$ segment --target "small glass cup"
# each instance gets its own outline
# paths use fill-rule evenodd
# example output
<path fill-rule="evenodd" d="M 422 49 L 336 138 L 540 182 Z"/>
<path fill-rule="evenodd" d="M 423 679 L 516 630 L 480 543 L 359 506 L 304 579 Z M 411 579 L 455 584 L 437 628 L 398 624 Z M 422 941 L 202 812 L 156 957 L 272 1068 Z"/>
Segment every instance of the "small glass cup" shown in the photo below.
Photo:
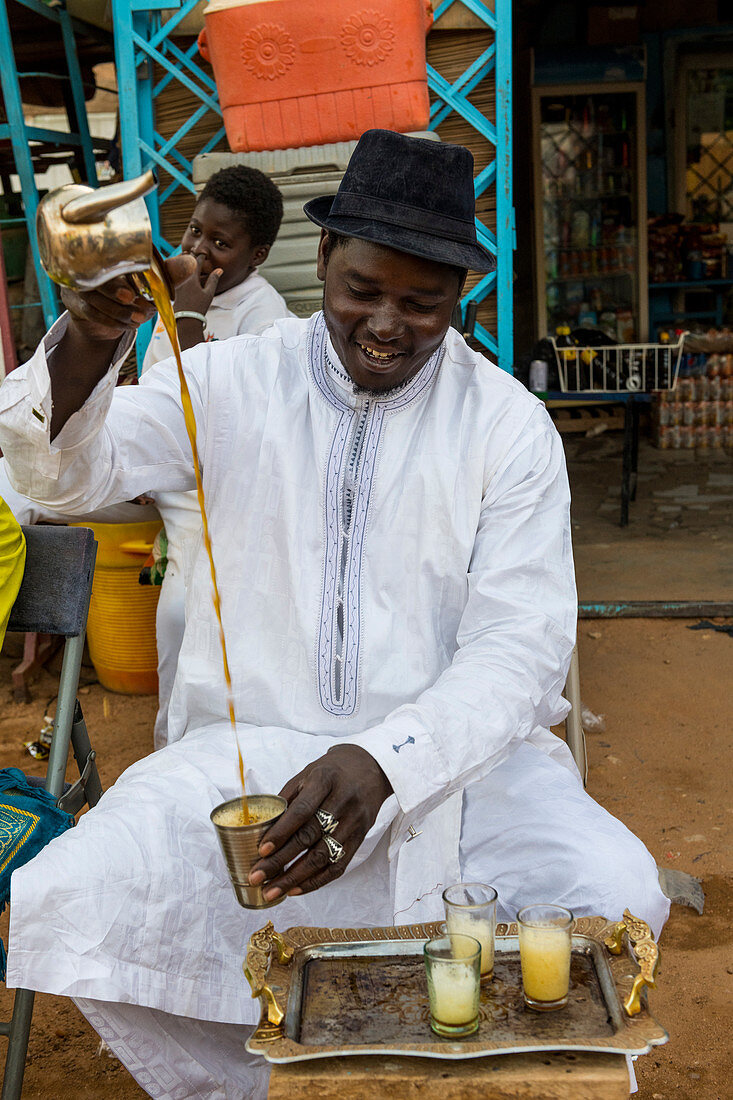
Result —
<path fill-rule="evenodd" d="M 442 896 L 445 908 L 447 933 L 467 935 L 477 939 L 481 945 L 481 982 L 490 981 L 493 976 L 495 945 L 497 891 L 493 887 L 480 883 L 459 883 L 444 890 Z"/>
<path fill-rule="evenodd" d="M 522 908 L 517 916 L 524 1001 L 528 1008 L 538 1011 L 549 1011 L 564 1007 L 568 1001 L 573 913 L 565 908 L 556 905 L 536 904 Z"/>
<path fill-rule="evenodd" d="M 444 1038 L 461 1038 L 474 1033 L 478 1028 L 481 946 L 477 939 L 464 935 L 447 935 L 432 940 L 425 944 L 424 953 L 430 1008 L 430 1026 L 435 1033 Z"/>

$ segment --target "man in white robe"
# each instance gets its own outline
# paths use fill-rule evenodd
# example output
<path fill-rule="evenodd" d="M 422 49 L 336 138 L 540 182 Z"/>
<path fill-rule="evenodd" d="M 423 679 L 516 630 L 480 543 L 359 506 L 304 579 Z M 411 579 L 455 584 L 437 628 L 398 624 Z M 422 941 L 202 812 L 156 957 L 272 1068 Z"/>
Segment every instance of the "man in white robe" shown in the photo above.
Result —
<path fill-rule="evenodd" d="M 521 905 L 542 900 L 617 919 L 626 906 L 659 932 L 668 912 L 653 860 L 639 841 L 586 794 L 567 748 L 548 731 L 568 710 L 561 696 L 575 635 L 576 608 L 569 522 L 569 494 L 561 443 L 541 403 L 447 327 L 467 268 L 488 270 L 490 258 L 475 241 L 471 158 L 465 149 L 370 130 L 361 140 L 335 199 L 313 200 L 306 211 L 324 230 L 318 252 L 325 310 L 308 321 L 284 319 L 262 335 L 196 347 L 186 354 L 248 789 L 286 794 L 290 807 L 268 835 L 254 878 L 280 906 L 267 915 L 238 907 L 208 818 L 212 808 L 240 791 L 207 560 L 199 546 L 186 603 L 186 630 L 170 707 L 168 747 L 132 766 L 80 823 L 13 876 L 8 983 L 71 996 L 149 1094 L 159 1099 L 264 1097 L 268 1071 L 243 1052 L 244 1036 L 258 1016 L 240 969 L 248 937 L 270 915 L 277 925 L 368 926 L 441 918 L 441 890 L 458 880 L 490 882 L 498 891 L 500 917 L 512 919 Z M 114 389 L 115 370 L 148 306 L 117 281 L 89 295 L 63 294 L 68 309 L 27 365 L 11 374 L 0 390 L 0 442 L 17 488 L 66 512 L 81 512 L 156 489 L 190 490 L 194 478 L 173 363 L 148 371 L 138 388 Z M 320 809 L 338 819 L 330 852 L 315 814 Z"/>

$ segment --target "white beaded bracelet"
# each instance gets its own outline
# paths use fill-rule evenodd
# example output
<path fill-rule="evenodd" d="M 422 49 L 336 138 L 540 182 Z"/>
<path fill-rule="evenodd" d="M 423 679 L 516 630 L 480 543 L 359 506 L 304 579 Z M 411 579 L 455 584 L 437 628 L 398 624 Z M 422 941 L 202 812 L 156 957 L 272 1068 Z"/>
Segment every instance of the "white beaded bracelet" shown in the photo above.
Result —
<path fill-rule="evenodd" d="M 186 310 L 182 310 L 174 312 L 174 318 L 177 320 L 184 318 L 191 318 L 200 321 L 202 325 L 206 326 L 206 319 L 205 315 L 199 312 Z"/>

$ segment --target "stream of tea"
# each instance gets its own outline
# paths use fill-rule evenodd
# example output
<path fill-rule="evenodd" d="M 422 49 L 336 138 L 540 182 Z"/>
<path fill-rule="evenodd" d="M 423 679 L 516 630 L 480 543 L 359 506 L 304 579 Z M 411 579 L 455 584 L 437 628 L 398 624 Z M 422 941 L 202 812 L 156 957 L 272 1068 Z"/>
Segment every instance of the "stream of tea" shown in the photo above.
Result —
<path fill-rule="evenodd" d="M 249 824 L 250 820 L 245 789 L 245 773 L 243 757 L 236 725 L 232 684 L 222 617 L 220 597 L 209 529 L 197 444 L 196 424 L 188 386 L 183 369 L 173 306 L 164 277 L 157 269 L 155 260 L 153 265 L 144 275 L 156 308 L 172 345 L 177 365 L 185 424 L 192 452 L 199 508 L 201 513 L 204 543 L 209 560 L 213 591 L 212 596 L 218 624 L 226 687 L 228 712 L 236 743 L 242 791 L 241 808 L 243 825 Z"/>

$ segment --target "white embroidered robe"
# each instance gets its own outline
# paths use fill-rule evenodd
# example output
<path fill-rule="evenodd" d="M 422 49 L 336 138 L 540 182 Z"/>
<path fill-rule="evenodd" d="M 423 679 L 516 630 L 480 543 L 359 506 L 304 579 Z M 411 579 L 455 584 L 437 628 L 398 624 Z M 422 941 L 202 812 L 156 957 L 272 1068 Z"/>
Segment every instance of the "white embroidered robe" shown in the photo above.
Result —
<path fill-rule="evenodd" d="M 558 796 L 581 833 L 587 798 L 565 746 L 547 730 L 567 712 L 561 693 L 575 633 L 576 604 L 569 527 L 569 495 L 561 443 L 542 404 L 450 330 L 440 350 L 406 387 L 381 397 L 356 392 L 338 377 L 341 369 L 320 316 L 279 322 L 264 335 L 199 346 L 184 355 L 194 408 L 249 791 L 273 791 L 336 741 L 362 745 L 379 761 L 395 790 L 342 879 L 311 895 L 288 899 L 267 914 L 245 911 L 236 904 L 207 815 L 215 804 L 238 793 L 235 748 L 227 720 L 222 666 L 207 560 L 199 545 L 186 598 L 187 625 L 170 710 L 171 745 L 132 766 L 82 822 L 14 876 L 8 982 L 84 998 L 134 1003 L 206 1020 L 246 1022 L 257 1018 L 241 978 L 246 937 L 270 915 L 281 929 L 297 923 L 358 926 L 438 918 L 442 888 L 460 878 L 459 845 L 480 854 L 485 821 L 512 834 L 490 785 L 492 773 L 526 805 L 550 792 L 542 760 L 559 776 Z M 10 375 L 0 390 L 0 439 L 16 488 L 63 512 L 81 512 L 152 490 L 188 490 L 194 479 L 175 371 L 169 362 L 152 369 L 137 388 L 114 389 L 112 371 L 50 445 L 51 396 L 46 363 L 64 323 L 61 319 L 29 364 Z M 520 896 L 526 882 L 525 841 L 510 858 Z M 598 894 L 585 911 L 622 904 Z M 576 874 L 572 856 L 551 881 Z M 501 848 L 493 844 L 490 854 L 499 875 Z"/>

